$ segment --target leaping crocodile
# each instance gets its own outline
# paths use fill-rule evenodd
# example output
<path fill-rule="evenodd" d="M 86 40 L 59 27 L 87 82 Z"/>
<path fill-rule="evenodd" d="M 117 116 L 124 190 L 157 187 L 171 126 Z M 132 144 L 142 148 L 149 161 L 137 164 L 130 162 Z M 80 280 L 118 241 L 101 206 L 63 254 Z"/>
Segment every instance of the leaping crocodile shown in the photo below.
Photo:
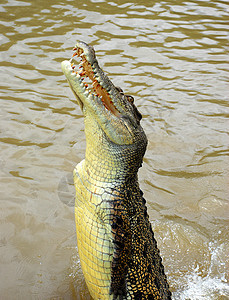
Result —
<path fill-rule="evenodd" d="M 116 88 L 99 66 L 93 47 L 83 42 L 79 41 L 73 49 L 74 53 L 70 61 L 62 61 L 62 67 L 63 71 L 84 115 L 86 142 L 86 150 L 85 159 L 78 164 L 74 170 L 74 182 L 76 190 L 75 215 L 78 249 L 81 265 L 87 286 L 92 297 L 97 300 L 118 299 L 133 299 L 137 300 L 144 299 L 171 299 L 171 295 L 157 245 L 148 216 L 145 199 L 139 187 L 137 173 L 142 164 L 143 157 L 147 146 L 147 138 L 140 124 L 142 116 L 134 104 L 132 96 L 125 95 L 121 88 Z M 79 62 L 79 68 L 75 67 Z"/>

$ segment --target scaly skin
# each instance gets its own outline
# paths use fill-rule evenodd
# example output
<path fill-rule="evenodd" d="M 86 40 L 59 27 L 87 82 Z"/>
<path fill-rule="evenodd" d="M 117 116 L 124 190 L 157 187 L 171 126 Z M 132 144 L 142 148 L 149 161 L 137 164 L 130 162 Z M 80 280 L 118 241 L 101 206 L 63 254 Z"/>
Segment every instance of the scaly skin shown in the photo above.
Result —
<path fill-rule="evenodd" d="M 91 295 L 95 299 L 137 299 L 171 299 L 171 295 L 157 245 L 148 216 L 144 198 L 138 184 L 137 172 L 142 163 L 147 144 L 147 139 L 140 123 L 141 115 L 133 103 L 133 97 L 124 94 L 122 90 L 114 86 L 99 66 L 92 47 L 83 42 L 77 42 L 72 59 L 62 62 L 62 69 L 76 97 L 84 115 L 86 140 L 86 152 L 85 159 L 77 165 L 74 171 L 74 182 L 76 189 L 75 215 L 78 249 L 82 268 L 87 285 Z M 80 70 L 75 71 L 76 58 L 80 58 Z M 85 83 L 83 76 L 87 77 L 91 83 Z"/>

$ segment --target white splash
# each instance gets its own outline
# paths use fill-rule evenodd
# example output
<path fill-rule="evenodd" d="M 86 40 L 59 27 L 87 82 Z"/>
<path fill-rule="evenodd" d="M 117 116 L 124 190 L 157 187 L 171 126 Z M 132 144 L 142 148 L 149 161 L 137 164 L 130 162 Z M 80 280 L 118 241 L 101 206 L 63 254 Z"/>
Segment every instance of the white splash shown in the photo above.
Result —
<path fill-rule="evenodd" d="M 224 297 L 222 299 L 229 299 L 229 287 L 228 283 L 226 279 L 226 274 L 222 273 L 215 276 L 215 270 L 219 268 L 219 266 L 226 265 L 220 261 L 220 254 L 224 247 L 222 245 L 214 249 L 214 244 L 210 242 L 209 247 L 211 250 L 211 263 L 209 269 L 208 275 L 204 277 L 202 276 L 198 265 L 194 270 L 193 274 L 186 275 L 182 280 L 184 284 L 185 281 L 185 286 L 183 290 L 173 293 L 173 300 L 216 300 L 220 297 Z"/>

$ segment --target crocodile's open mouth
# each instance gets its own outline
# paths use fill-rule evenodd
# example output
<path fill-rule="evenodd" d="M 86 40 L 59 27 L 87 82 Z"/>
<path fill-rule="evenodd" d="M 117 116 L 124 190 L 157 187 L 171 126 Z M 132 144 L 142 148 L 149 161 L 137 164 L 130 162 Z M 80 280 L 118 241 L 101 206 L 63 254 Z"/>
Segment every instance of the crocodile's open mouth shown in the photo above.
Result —
<path fill-rule="evenodd" d="M 98 66 L 94 67 L 87 59 L 83 49 L 80 47 L 73 48 L 74 53 L 70 61 L 72 70 L 77 76 L 77 79 L 81 81 L 81 86 L 83 83 L 85 90 L 85 94 L 91 94 L 95 97 L 99 98 L 107 110 L 108 110 L 116 116 L 120 117 L 121 115 L 117 108 L 114 104 L 110 95 L 106 88 L 103 87 L 101 78 L 97 74 L 97 70 Z"/>
<path fill-rule="evenodd" d="M 76 45 L 73 49 L 74 52 L 71 59 L 62 61 L 61 66 L 62 70 L 66 77 L 68 82 L 85 117 L 85 127 L 88 133 L 89 134 L 92 121 L 88 120 L 94 120 L 93 124 L 105 134 L 109 140 L 116 144 L 123 145 L 133 144 L 135 141 L 135 136 L 142 134 L 142 129 L 140 125 L 141 115 L 134 104 L 134 99 L 131 95 L 126 95 L 121 88 L 115 86 L 100 67 L 96 58 L 95 52 L 93 47 L 81 41 L 77 41 Z"/>

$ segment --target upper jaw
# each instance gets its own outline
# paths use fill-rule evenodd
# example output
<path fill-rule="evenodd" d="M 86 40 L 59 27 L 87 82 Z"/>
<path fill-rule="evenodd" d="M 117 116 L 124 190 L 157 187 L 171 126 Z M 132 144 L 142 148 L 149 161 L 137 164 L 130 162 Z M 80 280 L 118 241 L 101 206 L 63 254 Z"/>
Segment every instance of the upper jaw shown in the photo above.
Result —
<path fill-rule="evenodd" d="M 73 49 L 74 53 L 72 57 L 69 61 L 63 61 L 61 65 L 63 71 L 68 81 L 70 86 L 74 93 L 83 112 L 90 111 L 101 126 L 102 128 L 106 128 L 106 133 L 111 139 L 116 139 L 115 134 L 120 137 L 118 143 L 128 144 L 133 143 L 135 129 L 139 126 L 139 115 L 135 113 L 136 109 L 129 97 L 124 95 L 122 91 L 115 87 L 99 66 L 95 54 L 93 47 L 83 42 L 78 41 Z M 117 130 L 117 123 L 119 128 Z"/>
<path fill-rule="evenodd" d="M 73 49 L 74 52 L 70 60 L 71 68 L 66 63 L 62 63 L 62 69 L 66 76 L 71 72 L 77 74 L 77 80 L 79 80 L 82 86 L 80 91 L 85 93 L 85 91 L 93 94 L 98 97 L 105 107 L 112 113 L 119 118 L 122 115 L 131 114 L 131 106 L 128 100 L 124 101 L 124 94 L 120 90 L 116 88 L 107 76 L 99 66 L 98 62 L 96 58 L 95 52 L 93 47 L 81 41 L 78 41 Z M 73 88 L 74 84 L 70 87 Z"/>
<path fill-rule="evenodd" d="M 86 93 L 86 95 L 91 93 L 95 98 L 97 97 L 108 110 L 113 114 L 118 117 L 122 116 L 121 115 L 120 109 L 117 108 L 118 103 L 117 98 L 120 96 L 113 84 L 105 74 L 99 66 L 97 61 L 93 47 L 83 42 L 78 41 L 73 49 L 74 53 L 70 61 L 71 69 L 67 63 L 62 63 L 62 69 L 66 76 L 66 66 L 69 74 L 69 71 L 76 74 L 76 80 L 78 80 L 81 86 L 80 92 Z M 70 87 L 74 88 L 73 86 Z M 79 60 L 79 62 L 76 61 Z"/>

